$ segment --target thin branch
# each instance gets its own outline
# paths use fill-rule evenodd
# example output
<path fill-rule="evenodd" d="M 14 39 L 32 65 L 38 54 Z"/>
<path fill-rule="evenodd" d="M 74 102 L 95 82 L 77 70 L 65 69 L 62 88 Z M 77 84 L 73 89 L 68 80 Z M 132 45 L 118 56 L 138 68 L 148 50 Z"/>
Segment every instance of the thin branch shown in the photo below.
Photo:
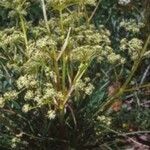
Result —
<path fill-rule="evenodd" d="M 41 0 L 42 4 L 42 6 L 43 14 L 46 26 L 47 29 L 49 34 L 50 34 L 50 28 L 49 28 L 47 16 L 45 3 L 44 0 Z"/>
<path fill-rule="evenodd" d="M 141 80 L 140 84 L 144 84 L 143 83 L 150 69 L 150 65 L 149 64 L 147 68 L 146 68 Z"/>
<path fill-rule="evenodd" d="M 102 0 L 99 0 L 94 10 L 88 20 L 89 23 L 94 16 L 98 8 L 100 3 Z"/>
<path fill-rule="evenodd" d="M 123 133 L 123 135 L 129 135 L 142 134 L 149 134 L 150 132 L 150 131 L 137 131 L 133 132 Z"/>
<path fill-rule="evenodd" d="M 141 85 L 140 85 L 134 88 L 125 89 L 124 92 L 129 92 L 138 90 L 142 88 L 145 88 L 150 87 L 150 83 L 147 84 Z"/>
<path fill-rule="evenodd" d="M 57 59 L 57 61 L 60 59 L 66 48 L 68 44 L 70 34 L 71 30 L 71 27 L 70 27 L 66 38 L 64 43 L 61 49 L 61 51 L 58 56 Z"/>
<path fill-rule="evenodd" d="M 100 124 L 100 126 L 108 130 L 109 131 L 110 131 L 118 135 L 118 136 L 122 136 L 122 137 L 130 139 L 131 141 L 141 146 L 145 146 L 146 145 L 142 144 L 130 137 L 129 136 L 129 135 L 142 134 L 150 133 L 150 131 L 138 131 L 126 133 L 121 133 L 110 128 L 105 125 Z"/>

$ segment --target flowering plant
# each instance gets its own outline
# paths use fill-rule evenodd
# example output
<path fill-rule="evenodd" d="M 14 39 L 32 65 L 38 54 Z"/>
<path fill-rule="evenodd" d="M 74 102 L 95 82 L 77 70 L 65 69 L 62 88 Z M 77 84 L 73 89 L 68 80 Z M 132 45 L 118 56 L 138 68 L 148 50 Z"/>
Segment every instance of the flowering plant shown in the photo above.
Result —
<path fill-rule="evenodd" d="M 10 138 L 12 148 L 27 147 L 32 144 L 32 139 L 45 140 L 44 146 L 46 146 L 49 135 L 54 135 L 50 128 L 56 120 L 57 121 L 56 125 L 60 132 L 56 137 L 60 137 L 60 139 L 64 141 L 63 137 L 65 130 L 64 123 L 65 125 L 68 118 L 72 118 L 75 125 L 76 122 L 72 106 L 71 108 L 72 103 L 78 104 L 91 96 L 95 90 L 95 86 L 94 77 L 97 77 L 97 73 L 90 75 L 92 64 L 100 66 L 103 70 L 104 65 L 122 67 L 126 62 L 126 58 L 123 54 L 127 52 L 130 57 L 129 60 L 135 62 L 145 54 L 146 48 L 142 52 L 143 46 L 143 42 L 137 38 L 128 39 L 124 38 L 120 40 L 120 50 L 119 52 L 114 49 L 111 42 L 111 33 L 104 25 L 100 25 L 97 27 L 92 23 L 93 13 L 92 9 L 96 7 L 97 0 L 43 0 L 39 1 L 25 0 L 14 0 L 13 2 L 9 0 L 1 0 L 0 5 L 3 10 L 7 12 L 10 23 L 2 28 L 0 31 L 0 62 L 0 77 L 2 86 L 0 88 L 0 108 L 2 112 L 0 119 L 8 118 L 3 123 Z M 132 20 L 129 22 L 123 21 L 120 23 L 120 27 L 130 32 L 138 33 L 143 25 L 142 23 L 138 24 Z M 33 6 L 38 8 L 42 14 L 36 23 L 32 19 Z M 99 117 L 99 120 L 109 125 L 111 124 L 111 120 L 109 117 L 105 121 L 106 116 Z M 119 92 L 122 94 L 134 72 L 134 68 L 129 78 L 125 83 Z M 38 142 L 33 141 L 37 147 L 40 147 Z M 40 119 L 43 123 L 44 122 L 41 128 Z M 14 123 L 18 121 L 17 125 Z"/>

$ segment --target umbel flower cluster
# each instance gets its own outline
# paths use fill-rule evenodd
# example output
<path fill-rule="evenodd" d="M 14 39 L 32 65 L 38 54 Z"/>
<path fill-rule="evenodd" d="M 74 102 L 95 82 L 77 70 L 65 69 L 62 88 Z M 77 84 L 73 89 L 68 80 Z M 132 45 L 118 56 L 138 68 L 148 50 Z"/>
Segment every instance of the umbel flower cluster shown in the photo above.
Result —
<path fill-rule="evenodd" d="M 121 5 L 127 5 L 132 1 L 130 0 L 118 0 L 118 3 Z"/>
<path fill-rule="evenodd" d="M 120 22 L 120 26 L 124 28 L 125 30 L 130 32 L 133 33 L 139 33 L 140 29 L 144 27 L 144 24 L 141 22 L 137 23 L 135 19 L 126 19 L 128 20 L 123 20 Z"/>
<path fill-rule="evenodd" d="M 139 58 L 140 57 L 140 53 L 143 47 L 143 43 L 140 39 L 136 38 L 134 38 L 129 41 L 125 38 L 121 40 L 121 47 L 120 45 L 121 50 L 126 51 L 127 50 L 132 60 L 135 60 Z"/>

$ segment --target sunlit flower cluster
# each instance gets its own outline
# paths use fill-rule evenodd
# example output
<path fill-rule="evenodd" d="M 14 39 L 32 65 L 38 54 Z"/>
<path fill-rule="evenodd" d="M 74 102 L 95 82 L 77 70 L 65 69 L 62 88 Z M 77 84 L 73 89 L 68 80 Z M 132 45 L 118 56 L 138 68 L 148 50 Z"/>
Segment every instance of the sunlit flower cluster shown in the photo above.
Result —
<path fill-rule="evenodd" d="M 0 47 L 4 47 L 3 48 L 7 47 L 8 49 L 8 45 L 11 49 L 12 48 L 14 44 L 18 44 L 21 43 L 19 44 L 23 43 L 23 38 L 24 40 L 23 34 L 19 31 L 15 30 L 15 28 L 9 28 L 7 29 L 6 29 L 2 31 L 0 31 L 0 39 L 1 37 Z"/>
<path fill-rule="evenodd" d="M 25 100 L 30 100 L 34 98 L 34 94 L 33 91 L 29 90 L 26 92 L 24 99 L 25 97 Z"/>
<path fill-rule="evenodd" d="M 122 27 L 127 31 L 134 33 L 139 33 L 140 29 L 145 26 L 144 25 L 142 22 L 138 22 L 138 24 L 135 19 L 127 19 L 129 20 L 124 20 L 121 22 L 120 23 L 121 28 Z"/>
<path fill-rule="evenodd" d="M 118 4 L 122 5 L 126 5 L 130 3 L 132 1 L 130 0 L 119 0 L 118 3 Z"/>
<path fill-rule="evenodd" d="M 56 96 L 56 92 L 54 88 L 48 88 L 50 89 L 45 89 L 44 93 L 45 91 L 43 98 L 44 99 L 46 99 L 51 98 Z"/>
<path fill-rule="evenodd" d="M 56 114 L 54 110 L 50 110 L 47 112 L 47 116 L 50 120 L 55 118 L 56 116 Z"/>
<path fill-rule="evenodd" d="M 90 95 L 94 92 L 93 91 L 95 88 L 91 82 L 90 78 L 87 77 L 83 80 L 80 79 L 77 83 L 76 81 L 75 88 L 76 90 L 81 91 L 79 90 L 83 91 L 86 95 Z"/>
<path fill-rule="evenodd" d="M 52 39 L 48 37 L 50 36 L 47 36 L 43 37 L 37 40 L 36 43 L 37 48 L 43 48 L 47 47 L 56 48 L 56 42 Z"/>
<path fill-rule="evenodd" d="M 5 104 L 5 101 L 3 97 L 0 97 L 0 108 L 3 108 Z"/>
<path fill-rule="evenodd" d="M 125 62 L 125 58 L 121 57 L 121 55 L 113 53 L 109 54 L 107 58 L 109 62 L 113 64 L 116 63 L 124 64 Z"/>
<path fill-rule="evenodd" d="M 37 81 L 34 76 L 30 75 L 23 75 L 25 76 L 20 76 L 18 80 L 17 81 L 17 86 L 19 89 L 23 88 L 27 87 L 25 88 L 31 87 L 35 87 L 37 85 Z"/>
<path fill-rule="evenodd" d="M 13 91 L 9 91 L 5 93 L 4 94 L 4 98 L 7 102 L 8 99 L 8 101 L 11 100 L 9 101 L 16 99 L 17 99 L 18 93 L 16 91 L 12 90 Z"/>
<path fill-rule="evenodd" d="M 127 50 L 132 60 L 134 60 L 138 58 L 141 51 L 143 47 L 143 43 L 140 39 L 136 38 L 134 38 L 129 41 L 125 38 L 121 40 L 121 44 L 120 48 L 123 50 Z"/>
<path fill-rule="evenodd" d="M 111 118 L 103 115 L 102 116 L 98 116 L 97 119 L 99 121 L 107 125 L 107 126 L 111 125 Z"/>
<path fill-rule="evenodd" d="M 14 148 L 12 149 L 16 148 L 17 144 L 21 142 L 21 139 L 17 137 L 15 137 L 11 139 L 11 148 Z"/>
<path fill-rule="evenodd" d="M 30 111 L 31 107 L 29 104 L 24 104 L 22 108 L 22 112 L 26 113 Z"/>

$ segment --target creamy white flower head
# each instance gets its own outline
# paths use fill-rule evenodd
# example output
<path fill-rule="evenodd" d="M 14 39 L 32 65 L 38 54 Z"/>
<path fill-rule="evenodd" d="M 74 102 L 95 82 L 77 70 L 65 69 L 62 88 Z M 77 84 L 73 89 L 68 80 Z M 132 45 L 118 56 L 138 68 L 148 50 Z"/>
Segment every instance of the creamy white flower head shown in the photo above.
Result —
<path fill-rule="evenodd" d="M 121 60 L 121 56 L 118 54 L 112 53 L 107 56 L 109 57 L 107 57 L 109 62 L 111 63 L 115 63 L 120 60 Z"/>
<path fill-rule="evenodd" d="M 142 49 L 143 45 L 143 43 L 140 39 L 136 38 L 131 39 L 129 42 L 128 41 L 130 48 L 131 48 L 138 51 Z"/>
<path fill-rule="evenodd" d="M 57 98 L 61 100 L 65 99 L 64 98 L 64 94 L 63 93 L 59 91 L 58 93 L 57 91 Z"/>
<path fill-rule="evenodd" d="M 87 78 L 84 78 L 85 82 L 90 82 L 90 78 L 89 77 L 85 77 Z"/>
<path fill-rule="evenodd" d="M 41 98 L 35 97 L 35 101 L 36 101 L 38 106 L 42 106 L 43 104 L 43 99 Z"/>
<path fill-rule="evenodd" d="M 125 58 L 121 58 L 120 62 L 121 64 L 125 64 L 126 60 Z"/>
<path fill-rule="evenodd" d="M 32 87 L 36 86 L 37 82 L 36 80 L 32 80 L 30 83 L 31 88 Z"/>
<path fill-rule="evenodd" d="M 83 90 L 86 85 L 85 82 L 84 83 L 81 79 L 79 80 L 75 83 L 75 89 L 78 90 Z"/>
<path fill-rule="evenodd" d="M 17 81 L 17 87 L 20 89 L 24 87 L 30 87 L 28 86 L 32 87 L 36 86 L 37 82 L 34 76 L 32 75 L 27 75 L 19 77 L 19 79 Z"/>
<path fill-rule="evenodd" d="M 111 123 L 112 119 L 109 117 L 102 115 L 103 116 L 98 116 L 97 119 L 98 121 L 102 122 L 108 126 L 112 124 Z"/>
<path fill-rule="evenodd" d="M 13 139 L 12 137 L 12 141 L 11 139 L 12 143 L 16 143 L 16 142 L 20 141 L 20 139 L 16 137 L 14 137 Z"/>
<path fill-rule="evenodd" d="M 49 82 L 44 85 L 48 88 L 52 88 L 53 87 L 52 83 L 49 83 Z"/>
<path fill-rule="evenodd" d="M 128 40 L 124 38 L 125 39 L 122 39 L 120 43 L 122 44 L 120 46 L 121 50 L 125 51 L 123 50 L 128 50 L 128 52 L 132 60 L 138 59 L 139 57 L 139 55 L 143 47 L 143 41 L 137 38 L 132 38 L 129 42 Z"/>
<path fill-rule="evenodd" d="M 138 22 L 134 19 L 124 19 L 126 20 L 123 19 L 120 23 L 120 27 L 122 27 L 127 31 L 131 32 L 136 33 L 140 32 L 140 29 L 144 27 L 144 23 L 140 22 Z"/>
<path fill-rule="evenodd" d="M 86 0 L 86 4 L 92 5 L 96 5 L 96 0 Z"/>
<path fill-rule="evenodd" d="M 87 95 L 91 95 L 93 91 L 95 88 L 90 82 L 86 88 L 85 87 L 85 92 Z"/>
<path fill-rule="evenodd" d="M 18 78 L 20 79 L 17 80 L 17 86 L 19 89 L 23 88 L 23 87 L 28 85 L 29 82 L 28 81 L 26 76 L 22 76 Z"/>
<path fill-rule="evenodd" d="M 16 148 L 18 142 L 19 143 L 20 142 L 20 138 L 16 137 L 15 137 L 11 139 L 11 146 L 12 148 Z"/>
<path fill-rule="evenodd" d="M 49 36 L 46 36 L 37 40 L 36 44 L 38 48 L 43 48 L 47 46 L 50 46 L 53 47 L 51 46 L 55 47 L 56 46 L 56 42 L 52 39 L 49 38 Z"/>
<path fill-rule="evenodd" d="M 130 3 L 132 1 L 130 0 L 119 0 L 118 3 L 118 4 L 122 5 L 126 5 Z"/>
<path fill-rule="evenodd" d="M 52 80 L 54 80 L 56 82 L 57 81 L 57 77 L 55 72 L 51 71 L 50 70 L 49 74 Z"/>
<path fill-rule="evenodd" d="M 56 116 L 56 114 L 54 110 L 50 110 L 47 112 L 47 116 L 50 120 L 55 118 Z"/>
<path fill-rule="evenodd" d="M 26 113 L 31 109 L 29 104 L 25 104 L 22 108 L 22 112 Z"/>
<path fill-rule="evenodd" d="M 43 99 L 51 98 L 56 96 L 56 92 L 54 88 L 47 88 L 45 91 L 45 93 L 43 97 Z"/>
<path fill-rule="evenodd" d="M 38 95 L 37 94 L 34 98 L 35 103 L 36 102 L 40 101 L 41 97 Z"/>
<path fill-rule="evenodd" d="M 103 121 L 107 118 L 103 115 L 102 116 L 98 116 L 97 119 L 98 120 Z"/>
<path fill-rule="evenodd" d="M 13 91 L 9 91 L 4 94 L 4 99 L 7 100 L 15 100 L 13 99 L 17 98 L 18 93 L 16 91 L 12 90 Z"/>
<path fill-rule="evenodd" d="M 33 98 L 34 96 L 34 95 L 33 91 L 30 90 L 26 92 L 28 93 L 25 94 L 25 100 L 29 100 Z"/>
<path fill-rule="evenodd" d="M 0 108 L 3 108 L 5 104 L 4 98 L 0 97 Z"/>

